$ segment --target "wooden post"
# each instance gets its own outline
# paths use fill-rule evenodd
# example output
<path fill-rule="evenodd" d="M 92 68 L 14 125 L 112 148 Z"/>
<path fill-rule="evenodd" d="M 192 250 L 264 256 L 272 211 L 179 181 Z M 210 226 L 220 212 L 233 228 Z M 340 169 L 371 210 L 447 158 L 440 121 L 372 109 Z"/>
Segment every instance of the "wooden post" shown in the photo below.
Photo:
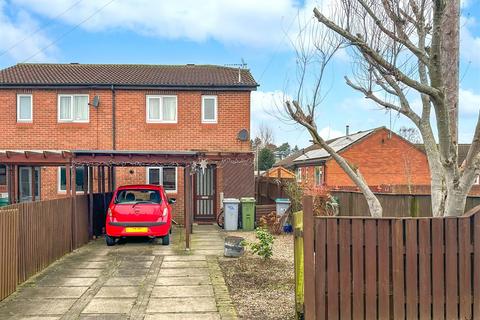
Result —
<path fill-rule="evenodd" d="M 18 203 L 19 201 L 19 170 L 18 165 L 14 165 L 13 180 L 13 189 L 14 199 L 14 203 Z"/>
<path fill-rule="evenodd" d="M 7 168 L 7 184 L 8 198 L 9 204 L 13 204 L 14 202 L 13 182 L 13 167 L 12 165 L 8 165 Z"/>
<path fill-rule="evenodd" d="M 89 178 L 88 170 L 88 166 L 86 165 L 84 165 L 83 168 L 83 181 L 84 195 L 86 195 L 88 194 L 89 186 L 89 182 L 88 178 Z"/>
<path fill-rule="evenodd" d="M 190 171 L 190 167 L 186 166 L 184 169 L 184 193 L 185 197 L 184 210 L 184 218 L 185 240 L 185 249 L 190 251 L 190 241 L 191 225 L 190 221 L 192 204 L 192 188 L 193 184 L 192 183 Z"/>
<path fill-rule="evenodd" d="M 72 176 L 71 182 L 72 198 L 71 196 L 72 202 L 72 248 L 76 248 L 77 247 L 76 234 L 76 219 L 77 215 L 76 200 L 76 167 L 74 164 L 71 168 L 71 178 Z"/>
<path fill-rule="evenodd" d="M 88 167 L 88 177 L 89 181 L 88 185 L 89 201 L 89 237 L 93 239 L 93 167 L 89 166 Z"/>
<path fill-rule="evenodd" d="M 105 214 L 107 209 L 106 206 L 105 188 L 105 167 L 103 166 L 100 167 L 101 171 L 101 188 L 100 192 L 102 193 L 103 205 L 103 213 Z"/>
<path fill-rule="evenodd" d="M 97 193 L 101 193 L 101 170 L 100 166 L 97 166 Z"/>
<path fill-rule="evenodd" d="M 108 176 L 108 188 L 107 190 L 108 192 L 112 192 L 113 191 L 112 184 L 112 168 L 114 167 L 109 166 L 108 168 L 107 166 Z"/>
<path fill-rule="evenodd" d="M 35 173 L 35 168 L 33 165 L 31 168 L 31 201 L 34 202 L 35 200 L 35 190 L 36 186 Z"/>
<path fill-rule="evenodd" d="M 71 196 L 71 168 L 70 164 L 68 164 L 65 166 L 66 178 L 66 194 L 67 196 Z"/>
<path fill-rule="evenodd" d="M 304 238 L 304 286 L 305 320 L 312 320 L 316 318 L 315 307 L 315 266 L 314 243 L 314 228 L 313 205 L 313 196 L 305 196 L 303 199 L 303 218 L 304 226 L 303 230 Z"/>

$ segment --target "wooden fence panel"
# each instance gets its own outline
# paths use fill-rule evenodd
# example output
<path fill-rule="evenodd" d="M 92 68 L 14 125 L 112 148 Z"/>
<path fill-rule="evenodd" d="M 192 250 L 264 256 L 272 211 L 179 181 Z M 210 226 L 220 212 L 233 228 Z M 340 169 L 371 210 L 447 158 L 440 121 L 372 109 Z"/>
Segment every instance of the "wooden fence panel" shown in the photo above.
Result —
<path fill-rule="evenodd" d="M 472 269 L 476 271 L 473 274 L 473 290 L 474 294 L 473 299 L 473 316 L 480 316 L 480 272 L 477 271 L 480 269 L 480 215 L 477 213 L 473 218 L 474 227 L 473 231 L 474 233 L 473 256 L 474 268 Z"/>
<path fill-rule="evenodd" d="M 328 319 L 338 319 L 339 315 L 339 301 L 338 297 L 339 293 L 339 285 L 338 262 L 338 245 L 337 247 L 338 239 L 338 235 L 337 220 L 331 219 L 327 221 L 327 240 L 326 238 L 327 246 L 327 250 L 326 254 L 327 258 L 327 288 L 328 294 L 327 298 L 328 314 Z"/>
<path fill-rule="evenodd" d="M 434 320 L 440 319 L 444 319 L 445 298 L 444 287 L 445 283 L 444 252 L 444 219 L 432 219 L 431 222 L 432 225 L 431 230 L 432 234 L 431 237 L 432 245 L 431 249 L 432 253 L 432 292 L 432 314 Z"/>
<path fill-rule="evenodd" d="M 350 252 L 351 244 L 351 223 L 347 220 L 341 219 L 339 222 L 339 231 L 338 235 L 339 247 L 339 268 L 340 284 L 339 282 L 340 290 L 340 319 L 345 320 L 349 320 L 352 318 L 351 301 L 351 256 Z"/>
<path fill-rule="evenodd" d="M 432 289 L 431 280 L 431 258 L 430 251 L 431 245 L 430 236 L 431 232 L 430 227 L 430 221 L 427 219 L 422 219 L 418 221 L 418 257 L 419 291 L 419 319 L 424 320 L 431 319 L 431 287 Z"/>
<path fill-rule="evenodd" d="M 15 284 L 21 283 L 45 268 L 53 262 L 72 250 L 88 242 L 88 204 L 86 196 L 77 196 L 77 209 L 74 217 L 73 213 L 72 198 L 67 198 L 34 202 L 21 203 L 5 207 L 0 210 L 0 247 L 2 260 L 0 266 L 4 265 L 4 260 L 15 261 Z M 2 267 L 0 271 L 0 287 L 3 287 L 3 278 L 10 272 Z M 0 300 L 13 291 L 10 286 L 7 291 L 1 291 Z M 16 226 L 10 225 L 13 218 Z M 8 243 L 8 248 L 4 249 L 4 243 Z M 10 217 L 8 221 L 3 221 L 6 217 Z M 11 257 L 11 259 L 3 259 L 3 257 Z"/>
<path fill-rule="evenodd" d="M 445 221 L 445 286 L 446 293 L 445 312 L 447 319 L 458 319 L 458 283 L 457 276 L 458 278 L 457 255 L 458 251 L 457 242 L 457 219 L 453 218 L 447 218 Z"/>
<path fill-rule="evenodd" d="M 353 220 L 352 223 L 352 283 L 352 295 L 353 301 L 352 314 L 356 317 L 362 319 L 364 315 L 364 256 L 364 244 L 363 239 L 364 235 L 363 228 L 363 221 L 359 220 Z"/>
<path fill-rule="evenodd" d="M 4 210 L 0 211 L 0 257 L 3 259 L 0 259 L 0 301 L 16 290 L 17 280 L 17 260 L 16 258 L 18 250 L 17 244 L 18 244 L 18 209 L 12 209 L 10 210 Z"/>
<path fill-rule="evenodd" d="M 418 274 L 417 247 L 417 220 L 405 220 L 405 252 L 406 250 L 405 260 L 406 296 L 406 313 L 407 319 L 418 319 L 418 287 L 417 278 Z"/>
<path fill-rule="evenodd" d="M 377 319 L 377 277 L 376 279 L 377 271 L 377 256 L 376 252 L 377 246 L 377 230 L 376 221 L 372 219 L 373 220 L 366 220 L 364 223 L 365 245 L 365 319 Z"/>
<path fill-rule="evenodd" d="M 312 287 L 313 283 L 315 297 L 308 297 L 309 301 L 315 301 L 315 307 L 313 308 L 309 306 L 310 314 L 307 311 L 307 302 L 305 308 L 305 315 L 307 320 L 311 314 L 311 319 L 317 318 L 318 319 L 325 319 L 327 315 L 326 287 L 327 285 L 326 272 L 326 255 L 322 254 L 315 254 L 315 276 L 313 279 L 310 274 L 309 277 L 305 277 L 305 288 L 307 286 L 307 282 L 312 281 L 308 286 Z M 315 223 L 315 232 L 316 236 L 315 247 L 315 252 L 326 252 L 326 220 L 317 220 Z M 310 289 L 305 289 L 305 294 L 313 291 Z M 304 264 L 305 270 L 306 271 L 311 269 Z M 308 247 L 304 247 L 304 250 L 309 249 Z M 308 261 L 305 258 L 305 263 Z M 306 296 L 304 300 L 307 300 Z M 305 224 L 304 229 L 305 231 Z"/>
<path fill-rule="evenodd" d="M 378 220 L 378 235 L 377 233 L 378 240 L 378 319 L 390 319 L 390 225 L 388 220 Z"/>

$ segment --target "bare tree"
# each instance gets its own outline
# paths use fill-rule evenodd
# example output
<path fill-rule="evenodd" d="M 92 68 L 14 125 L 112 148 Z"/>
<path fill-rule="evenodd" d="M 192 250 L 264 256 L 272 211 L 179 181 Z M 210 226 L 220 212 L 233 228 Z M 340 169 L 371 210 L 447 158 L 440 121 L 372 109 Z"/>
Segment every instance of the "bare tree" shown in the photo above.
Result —
<path fill-rule="evenodd" d="M 308 23 L 303 24 L 299 17 L 299 33 L 296 39 L 292 39 L 292 44 L 296 51 L 297 63 L 297 80 L 298 86 L 295 100 L 287 100 L 284 105 L 288 118 L 293 120 L 307 129 L 313 139 L 313 143 L 319 145 L 326 150 L 351 179 L 359 188 L 365 197 L 369 208 L 370 214 L 375 217 L 382 217 L 382 207 L 378 199 L 370 189 L 367 183 L 361 173 L 359 168 L 349 162 L 340 155 L 320 136 L 315 123 L 316 112 L 326 94 L 324 86 L 324 78 L 327 67 L 332 58 L 343 45 L 345 41 L 340 37 L 325 31 L 327 30 L 317 24 L 311 25 Z"/>
<path fill-rule="evenodd" d="M 274 142 L 274 137 L 272 128 L 264 123 L 261 123 L 258 128 L 258 135 L 257 135 L 261 142 L 261 148 L 271 146 Z"/>
<path fill-rule="evenodd" d="M 330 18 L 315 7 L 314 15 L 321 25 L 329 29 L 331 33 L 344 39 L 350 47 L 356 69 L 352 79 L 345 77 L 347 84 L 384 108 L 396 111 L 410 119 L 420 131 L 428 159 L 431 176 L 432 209 L 434 216 L 458 216 L 463 214 L 467 195 L 480 169 L 480 125 L 477 123 L 472 144 L 464 163 L 458 163 L 457 123 L 458 111 L 459 53 L 459 26 L 460 0 L 339 0 L 338 9 L 340 13 Z M 410 102 L 419 97 L 421 101 L 421 112 L 415 112 Z M 438 132 L 435 136 L 431 119 L 432 107 L 435 112 L 433 121 Z"/>
<path fill-rule="evenodd" d="M 403 126 L 398 130 L 398 134 L 403 138 L 414 144 L 420 144 L 422 141 L 420 133 L 417 128 L 413 127 L 407 127 Z"/>

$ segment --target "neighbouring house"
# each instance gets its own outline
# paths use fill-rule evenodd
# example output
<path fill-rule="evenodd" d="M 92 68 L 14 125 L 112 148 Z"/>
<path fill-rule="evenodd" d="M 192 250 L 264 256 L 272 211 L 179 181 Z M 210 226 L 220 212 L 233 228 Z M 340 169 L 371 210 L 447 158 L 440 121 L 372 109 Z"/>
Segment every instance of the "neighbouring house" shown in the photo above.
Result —
<path fill-rule="evenodd" d="M 295 173 L 291 171 L 280 166 L 276 166 L 276 167 L 271 168 L 263 173 L 262 176 L 265 177 L 273 178 L 290 179 L 294 179 L 295 177 Z"/>
<path fill-rule="evenodd" d="M 219 209 L 222 197 L 254 196 L 253 154 L 250 148 L 250 94 L 258 85 L 249 70 L 211 65 L 158 65 L 76 64 L 18 64 L 0 71 L 0 125 L 2 132 L 0 143 L 0 156 L 24 152 L 26 158 L 30 152 L 52 154 L 67 151 L 74 155 L 78 152 L 95 154 L 101 152 L 104 156 L 132 152 L 149 155 L 155 152 L 167 156 L 171 153 L 178 157 L 189 152 L 198 152 L 215 156 L 218 161 L 203 169 L 201 174 L 196 174 L 194 189 L 195 200 L 194 219 L 212 220 Z M 184 186 L 183 168 L 179 166 L 132 166 L 115 168 L 111 174 L 115 185 L 134 184 L 159 184 L 164 186 L 170 196 L 176 198 L 175 215 L 177 220 L 182 221 Z M 51 199 L 65 196 L 67 175 L 65 167 L 30 167 L 19 165 L 11 168 L 18 177 L 18 184 L 12 192 L 18 201 L 32 200 L 32 188 L 35 193 L 35 199 Z M 99 192 L 96 182 L 88 186 L 87 172 L 81 166 L 76 168 L 76 191 L 91 189 Z M 8 168 L 2 164 L 0 159 L 0 194 L 5 195 L 8 189 Z M 99 173 L 94 170 L 92 180 L 97 181 Z M 244 155 L 242 166 L 237 159 L 238 155 Z"/>
<path fill-rule="evenodd" d="M 350 134 L 327 141 L 329 145 L 342 156 L 352 165 L 358 168 L 371 187 L 390 186 L 405 186 L 428 185 L 430 180 L 427 157 L 421 149 L 384 127 Z M 297 181 L 312 190 L 321 188 L 336 189 L 355 189 L 355 184 L 328 153 L 324 149 L 317 146 L 312 146 L 298 152 L 291 157 L 287 158 L 276 164 L 286 166 L 290 169 L 295 171 Z"/>

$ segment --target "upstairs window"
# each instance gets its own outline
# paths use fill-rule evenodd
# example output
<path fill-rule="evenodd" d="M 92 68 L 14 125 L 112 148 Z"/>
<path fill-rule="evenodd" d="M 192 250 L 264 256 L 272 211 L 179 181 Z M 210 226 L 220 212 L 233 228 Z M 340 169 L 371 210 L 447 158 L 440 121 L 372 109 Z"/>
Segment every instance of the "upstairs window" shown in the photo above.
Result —
<path fill-rule="evenodd" d="M 321 186 L 323 183 L 323 167 L 319 166 L 316 166 L 314 171 L 315 175 L 315 185 L 317 186 Z"/>
<path fill-rule="evenodd" d="M 147 96 L 147 123 L 177 123 L 177 96 Z"/>
<path fill-rule="evenodd" d="M 296 173 L 295 171 L 296 176 L 296 180 L 297 182 L 301 182 L 302 180 L 302 169 L 300 168 L 296 168 Z"/>
<path fill-rule="evenodd" d="M 17 122 L 32 122 L 33 120 L 32 103 L 32 95 L 28 94 L 19 94 L 21 95 L 17 95 Z"/>
<path fill-rule="evenodd" d="M 202 123 L 217 123 L 217 97 L 215 96 L 202 96 Z"/>
<path fill-rule="evenodd" d="M 155 185 L 162 185 L 166 192 L 172 193 L 177 192 L 177 169 L 174 167 L 148 167 L 147 170 L 147 183 Z"/>
<path fill-rule="evenodd" d="M 77 122 L 82 123 L 89 122 L 89 107 L 88 103 L 89 97 L 88 95 L 58 95 L 58 122 Z"/>

